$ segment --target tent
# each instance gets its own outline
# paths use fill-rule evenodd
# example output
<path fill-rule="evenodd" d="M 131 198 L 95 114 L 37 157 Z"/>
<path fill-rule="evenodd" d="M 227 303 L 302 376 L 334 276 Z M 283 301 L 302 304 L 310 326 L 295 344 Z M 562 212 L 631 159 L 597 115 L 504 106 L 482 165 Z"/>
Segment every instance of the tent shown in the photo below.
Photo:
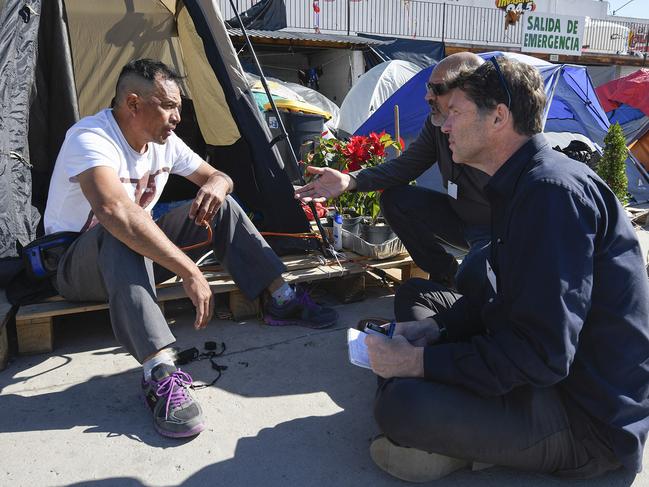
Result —
<path fill-rule="evenodd" d="M 538 67 L 543 78 L 549 102 L 546 109 L 544 133 L 570 133 L 584 135 L 600 148 L 609 126 L 609 121 L 597 98 L 592 83 L 585 67 L 573 65 L 557 65 L 529 56 L 517 53 L 488 52 L 479 55 L 485 59 L 495 55 L 504 55 Z M 434 65 L 416 74 L 397 91 L 358 128 L 354 133 L 365 135 L 371 132 L 385 131 L 391 134 L 395 131 L 393 110 L 395 105 L 399 105 L 400 121 L 400 136 L 408 143 L 416 137 L 429 113 L 429 107 L 423 100 L 425 93 L 424 83 L 429 77 Z M 627 173 L 629 181 L 629 190 L 637 203 L 649 201 L 649 176 L 644 168 L 630 158 L 627 162 Z"/>
<path fill-rule="evenodd" d="M 257 224 L 262 230 L 296 233 L 310 230 L 299 204 L 293 199 L 293 191 L 277 149 L 270 145 L 271 136 L 259 113 L 215 2 L 205 0 L 0 0 L 0 127 L 0 165 L 3 169 L 0 175 L 0 258 L 17 256 L 18 247 L 33 240 L 45 205 L 49 181 L 55 159 L 67 129 L 77 120 L 110 105 L 119 71 L 130 60 L 145 57 L 159 59 L 177 69 L 185 78 L 181 88 L 183 99 L 183 119 L 176 132 L 209 163 L 233 176 L 237 195 L 249 211 L 257 215 Z M 178 192 L 179 184 L 171 179 L 165 191 Z"/>
<path fill-rule="evenodd" d="M 346 95 L 340 108 L 340 116 L 337 128 L 349 134 L 354 133 L 359 126 L 397 90 L 420 70 L 418 66 L 407 61 L 395 60 L 383 62 L 372 68 L 361 76 Z"/>
<path fill-rule="evenodd" d="M 645 169 L 649 170 L 649 98 L 647 94 L 649 87 L 649 69 L 643 68 L 627 76 L 617 79 L 598 87 L 596 91 L 600 101 L 611 123 L 619 123 L 623 130 L 628 144 L 633 155 L 641 162 Z"/>

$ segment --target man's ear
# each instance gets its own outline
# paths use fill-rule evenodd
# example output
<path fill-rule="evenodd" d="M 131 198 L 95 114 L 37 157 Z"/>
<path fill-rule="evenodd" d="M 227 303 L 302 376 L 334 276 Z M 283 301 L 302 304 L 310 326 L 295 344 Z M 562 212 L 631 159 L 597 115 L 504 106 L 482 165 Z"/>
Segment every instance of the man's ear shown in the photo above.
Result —
<path fill-rule="evenodd" d="M 131 113 L 136 113 L 139 107 L 139 103 L 140 101 L 139 96 L 135 93 L 129 93 L 126 98 L 125 102 L 126 106 Z"/>
<path fill-rule="evenodd" d="M 504 104 L 500 103 L 496 107 L 494 115 L 494 126 L 498 128 L 506 125 L 509 120 L 511 116 L 511 111 Z"/>

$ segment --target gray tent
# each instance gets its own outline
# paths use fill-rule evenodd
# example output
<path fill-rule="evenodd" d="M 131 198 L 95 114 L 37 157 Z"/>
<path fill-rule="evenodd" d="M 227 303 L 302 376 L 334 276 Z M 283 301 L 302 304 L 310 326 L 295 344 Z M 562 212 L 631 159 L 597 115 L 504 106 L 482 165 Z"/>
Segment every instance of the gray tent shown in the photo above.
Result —
<path fill-rule="evenodd" d="M 216 4 L 205 0 L 0 0 L 0 184 L 0 259 L 16 256 L 19 248 L 35 238 L 40 217 L 45 205 L 51 171 L 66 131 L 75 121 L 110 105 L 119 71 L 129 60 L 146 57 L 162 60 L 186 76 L 182 92 L 193 109 L 178 128 L 179 134 L 214 166 L 229 173 L 235 181 L 236 193 L 251 212 L 257 213 L 258 226 L 263 230 L 294 233 L 308 231 L 308 222 L 292 194 L 292 189 L 277 150 L 270 146 L 270 133 L 260 117 Z"/>

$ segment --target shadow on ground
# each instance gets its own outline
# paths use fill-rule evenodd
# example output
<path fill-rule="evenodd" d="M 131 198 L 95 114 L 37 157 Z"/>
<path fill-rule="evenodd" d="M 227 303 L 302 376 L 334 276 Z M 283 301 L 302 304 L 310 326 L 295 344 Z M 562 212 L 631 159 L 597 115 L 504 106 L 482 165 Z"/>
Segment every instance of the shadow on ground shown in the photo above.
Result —
<path fill-rule="evenodd" d="M 241 325 L 219 323 L 204 333 L 193 332 L 188 319 L 174 328 L 182 349 L 209 339 L 228 342 L 228 353 L 217 362 L 228 367 L 214 389 L 210 388 L 198 392 L 197 396 L 205 406 L 210 428 L 214 441 L 250 419 L 274 426 L 264 427 L 250 436 L 238 434 L 233 458 L 206 460 L 207 465 L 188 472 L 183 481 L 173 484 L 187 486 L 221 485 L 236 486 L 263 485 L 405 485 L 378 471 L 368 456 L 369 439 L 377 432 L 372 419 L 372 398 L 376 379 L 367 371 L 347 364 L 346 347 L 340 345 L 345 329 L 367 310 L 361 304 L 346 306 L 338 329 L 318 331 L 289 328 L 273 330 L 257 324 Z M 73 375 L 69 376 L 70 387 L 60 390 L 61 383 L 48 387 L 43 379 L 48 374 L 66 378 L 61 372 L 72 368 L 75 353 L 88 349 L 88 344 L 116 345 L 106 316 L 97 315 L 90 331 L 81 323 L 66 324 L 67 330 L 57 330 L 63 344 L 59 354 L 20 359 L 0 376 L 0 393 L 18 382 L 24 383 L 23 394 L 3 393 L 1 401 L 4 414 L 0 415 L 0 431 L 11 433 L 70 429 L 81 426 L 84 433 L 102 433 L 109 437 L 119 436 L 153 447 L 149 454 L 155 457 L 157 449 L 171 449 L 199 444 L 163 438 L 153 430 L 149 413 L 141 403 L 138 388 L 140 369 L 128 360 L 121 348 L 93 351 L 92 361 L 106 361 L 106 372 L 81 382 Z M 441 486 L 550 486 L 627 487 L 633 483 L 634 475 L 618 471 L 596 480 L 571 482 L 499 468 L 493 468 L 478 472 L 460 471 L 436 483 Z M 282 417 L 282 411 L 246 410 L 238 412 L 231 403 L 219 404 L 225 393 L 243 398 L 282 398 L 285 407 L 295 395 L 297 411 L 287 411 L 284 417 L 298 417 L 290 421 L 275 420 Z M 120 476 L 67 484 L 81 486 L 144 486 L 147 476 L 145 471 L 140 478 Z M 215 376 L 207 361 L 191 363 L 186 369 L 197 379 L 208 382 Z M 370 315 L 387 314 L 391 303 L 379 302 Z M 36 371 L 27 379 L 17 368 Z M 121 371 L 115 373 L 114 359 L 121 365 Z M 195 455 L 205 455 L 197 446 Z"/>

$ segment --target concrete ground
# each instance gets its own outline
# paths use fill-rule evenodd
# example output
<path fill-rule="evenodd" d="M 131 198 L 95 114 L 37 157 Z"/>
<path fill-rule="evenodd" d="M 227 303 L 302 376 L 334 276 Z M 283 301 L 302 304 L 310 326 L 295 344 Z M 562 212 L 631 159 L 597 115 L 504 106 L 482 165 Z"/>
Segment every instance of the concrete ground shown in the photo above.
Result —
<path fill-rule="evenodd" d="M 229 366 L 215 386 L 196 391 L 208 421 L 208 429 L 194 439 L 181 441 L 160 437 L 153 429 L 151 416 L 141 400 L 139 386 L 141 371 L 137 363 L 115 343 L 106 313 L 89 313 L 66 319 L 55 326 L 56 350 L 51 354 L 17 357 L 0 376 L 0 486 L 209 486 L 306 486 L 407 485 L 377 470 L 368 454 L 369 439 L 378 432 L 371 416 L 375 379 L 371 372 L 348 364 L 345 330 L 363 316 L 391 316 L 392 295 L 374 287 L 363 302 L 338 306 L 340 318 L 337 328 L 319 331 L 291 327 L 271 328 L 254 321 L 241 323 L 214 320 L 205 331 L 192 330 L 192 310 L 180 301 L 168 311 L 180 348 L 201 347 L 206 340 L 224 341 L 228 350 L 216 362 Z M 649 474 L 632 475 L 621 471 L 593 481 L 569 482 L 497 467 L 477 472 L 458 471 L 434 485 L 463 487 L 564 486 L 614 487 L 649 485 Z M 195 380 L 210 381 L 216 375 L 206 360 L 185 366 Z"/>

